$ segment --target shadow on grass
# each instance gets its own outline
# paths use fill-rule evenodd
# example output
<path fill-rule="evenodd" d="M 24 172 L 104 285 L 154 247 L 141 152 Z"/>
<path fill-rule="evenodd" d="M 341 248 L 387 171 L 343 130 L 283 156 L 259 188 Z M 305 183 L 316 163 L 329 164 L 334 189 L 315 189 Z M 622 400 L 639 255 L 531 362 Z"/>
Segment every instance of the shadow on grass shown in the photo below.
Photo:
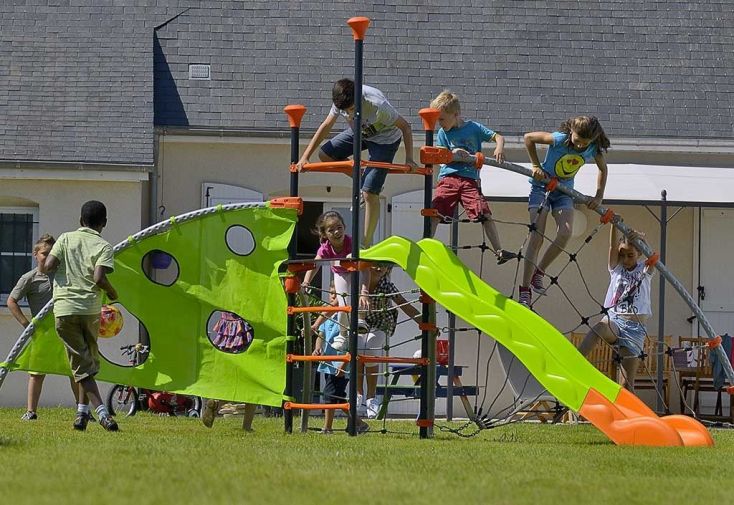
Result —
<path fill-rule="evenodd" d="M 3 436 L 0 436 L 0 448 L 8 448 L 18 446 L 22 445 L 21 444 L 19 440 Z"/>

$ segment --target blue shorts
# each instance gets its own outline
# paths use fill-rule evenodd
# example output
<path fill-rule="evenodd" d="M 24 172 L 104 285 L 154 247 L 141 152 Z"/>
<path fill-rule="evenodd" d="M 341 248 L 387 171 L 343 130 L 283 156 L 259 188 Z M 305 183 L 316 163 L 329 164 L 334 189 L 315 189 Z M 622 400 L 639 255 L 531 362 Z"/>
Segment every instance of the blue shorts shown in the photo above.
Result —
<path fill-rule="evenodd" d="M 636 355 L 640 355 L 643 351 L 644 343 L 647 332 L 645 327 L 641 322 L 621 317 L 612 312 L 609 312 L 609 321 L 615 325 L 611 328 L 617 336 L 617 340 L 614 344 L 620 347 L 624 347 L 628 349 Z"/>
<path fill-rule="evenodd" d="M 345 403 L 347 400 L 346 388 L 348 384 L 348 379 L 345 375 L 339 376 L 329 374 L 325 374 L 325 378 L 324 385 L 322 390 L 324 399 L 324 403 Z"/>
<path fill-rule="evenodd" d="M 346 129 L 321 146 L 321 151 L 334 160 L 340 161 L 348 159 L 353 153 L 353 131 L 350 129 Z M 371 161 L 392 163 L 402 140 L 389 144 L 379 144 L 366 140 L 362 141 L 363 150 L 367 150 Z M 387 170 L 368 167 L 362 172 L 361 181 L 361 187 L 362 191 L 376 194 L 381 194 L 387 174 Z"/>
<path fill-rule="evenodd" d="M 544 202 L 545 201 L 544 207 L 549 210 L 553 210 L 572 209 L 574 205 L 573 199 L 569 196 L 561 192 L 557 191 L 550 192 L 546 201 L 546 192 L 545 187 L 531 183 L 531 191 L 529 196 L 528 207 L 530 209 L 539 209 Z"/>

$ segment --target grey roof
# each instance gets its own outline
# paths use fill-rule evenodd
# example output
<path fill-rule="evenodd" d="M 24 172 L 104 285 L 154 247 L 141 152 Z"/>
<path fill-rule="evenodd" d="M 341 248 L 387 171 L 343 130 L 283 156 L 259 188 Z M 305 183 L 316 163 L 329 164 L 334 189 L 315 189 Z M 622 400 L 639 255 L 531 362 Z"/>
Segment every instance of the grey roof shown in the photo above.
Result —
<path fill-rule="evenodd" d="M 153 119 L 152 36 L 157 16 L 166 14 L 166 8 L 151 8 L 155 1 L 100 2 L 93 0 L 2 0 L 0 7 L 0 160 L 141 164 L 153 163 Z"/>
<path fill-rule="evenodd" d="M 610 136 L 712 139 L 734 137 L 734 11 L 730 0 L 668 1 L 658 0 L 512 1 L 386 0 L 368 5 L 355 1 L 203 1 L 158 31 L 156 62 L 156 124 L 167 125 L 265 130 L 288 128 L 281 109 L 288 103 L 303 103 L 310 108 L 302 127 L 315 129 L 328 109 L 331 83 L 339 78 L 353 75 L 354 44 L 345 20 L 354 15 L 365 15 L 373 19 L 365 43 L 365 82 L 383 90 L 397 109 L 419 129 L 417 111 L 446 86 L 460 95 L 465 117 L 476 119 L 503 133 L 516 134 L 531 130 L 555 128 L 563 119 L 580 114 L 597 114 Z M 188 80 L 188 65 L 198 63 L 211 64 L 212 80 Z"/>
<path fill-rule="evenodd" d="M 563 119 L 580 113 L 598 114 L 610 136 L 704 139 L 734 138 L 734 11 L 729 0 L 668 1 L 660 0 L 511 1 L 385 0 L 368 5 L 355 1 L 132 0 L 109 2 L 94 0 L 4 0 L 0 4 L 0 160 L 141 164 L 153 163 L 153 125 L 272 131 L 288 130 L 281 108 L 288 103 L 303 103 L 310 108 L 302 127 L 316 128 L 329 106 L 331 82 L 353 74 L 354 44 L 344 20 L 356 14 L 372 18 L 365 45 L 365 82 L 381 88 L 404 116 L 420 130 L 417 111 L 446 86 L 461 95 L 464 114 L 506 134 L 553 128 Z M 212 80 L 188 80 L 189 64 L 211 64 Z"/>

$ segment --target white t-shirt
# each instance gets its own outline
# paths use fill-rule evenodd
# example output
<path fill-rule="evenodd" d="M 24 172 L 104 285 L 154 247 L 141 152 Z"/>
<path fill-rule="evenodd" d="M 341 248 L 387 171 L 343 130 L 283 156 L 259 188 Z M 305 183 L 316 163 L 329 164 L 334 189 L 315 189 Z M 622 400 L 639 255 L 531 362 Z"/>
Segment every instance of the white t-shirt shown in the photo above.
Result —
<path fill-rule="evenodd" d="M 379 144 L 392 144 L 402 139 L 402 133 L 394 124 L 400 116 L 381 91 L 371 86 L 363 85 L 362 90 L 362 115 L 361 119 L 362 139 Z M 353 129 L 353 121 L 346 112 L 338 109 L 333 104 L 329 114 L 335 116 L 342 115 L 348 122 Z"/>
<path fill-rule="evenodd" d="M 644 261 L 639 261 L 633 270 L 626 270 L 621 263 L 609 271 L 611 279 L 606 296 L 604 306 L 616 313 L 625 314 L 633 313 L 643 315 L 652 315 L 650 298 L 652 270 L 646 273 Z"/>

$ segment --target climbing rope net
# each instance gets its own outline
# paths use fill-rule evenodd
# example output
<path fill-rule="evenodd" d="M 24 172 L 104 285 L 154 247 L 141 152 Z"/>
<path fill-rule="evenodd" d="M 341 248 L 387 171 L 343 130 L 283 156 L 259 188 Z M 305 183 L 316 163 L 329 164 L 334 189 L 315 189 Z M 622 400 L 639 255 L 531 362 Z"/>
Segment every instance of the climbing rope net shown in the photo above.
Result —
<path fill-rule="evenodd" d="M 675 347 L 661 336 L 650 335 L 646 329 L 645 318 L 633 312 L 631 319 L 644 329 L 644 344 L 639 352 L 634 352 L 625 347 L 610 343 L 601 335 L 604 331 L 616 337 L 620 337 L 618 327 L 611 323 L 609 316 L 615 307 L 605 306 L 602 296 L 606 291 L 606 286 L 591 285 L 579 262 L 580 257 L 605 226 L 616 226 L 607 214 L 607 219 L 603 216 L 582 240 L 569 242 L 566 247 L 561 247 L 553 269 L 558 273 L 547 276 L 550 282 L 542 296 L 529 303 L 527 308 L 536 311 L 536 306 L 544 297 L 568 308 L 576 322 L 570 327 L 559 330 L 569 338 L 581 330 L 587 339 L 592 339 L 607 352 L 587 353 L 605 357 L 588 360 L 601 371 L 608 367 L 611 358 L 611 379 L 616 378 L 618 372 L 625 383 L 634 384 L 635 380 L 644 380 L 653 390 L 666 412 L 671 411 L 665 391 L 672 377 L 677 390 L 681 388 L 677 371 L 677 357 L 696 355 L 704 352 L 707 345 L 702 341 Z M 525 368 L 513 354 L 505 364 L 505 378 L 497 389 L 490 387 L 490 363 L 499 356 L 499 343 L 494 340 L 487 341 L 480 330 L 472 327 L 445 327 L 437 329 L 438 336 L 451 332 L 458 333 L 476 332 L 475 382 L 477 390 L 469 419 L 461 424 L 435 423 L 436 429 L 463 437 L 472 437 L 485 430 L 517 422 L 525 418 L 517 414 L 549 395 L 527 371 L 519 384 L 510 384 L 513 367 Z M 524 261 L 529 261 L 533 268 L 539 268 L 536 260 L 527 258 L 524 252 L 533 234 L 541 236 L 544 243 L 554 243 L 554 238 L 542 231 L 537 221 L 529 223 L 494 219 L 497 225 L 527 228 L 525 238 L 518 248 L 511 291 L 506 296 L 517 299 L 516 286 L 520 285 Z M 391 312 L 396 319 L 397 312 L 406 305 L 421 304 L 419 288 L 390 293 L 368 294 L 374 312 Z M 358 353 L 380 351 L 387 355 L 399 355 L 405 347 L 421 339 L 420 332 L 396 341 L 390 332 L 383 346 L 376 348 L 362 347 Z M 487 252 L 497 253 L 484 239 L 478 244 L 461 244 L 451 248 L 455 254 L 468 250 L 480 250 L 478 276 L 483 279 Z M 386 367 L 381 371 L 368 371 L 366 375 L 380 375 L 386 385 L 395 373 L 410 376 L 405 367 Z M 668 384 L 660 384 L 656 375 L 658 363 L 664 361 L 670 370 Z M 455 216 L 438 216 L 447 224 L 473 222 L 462 213 Z M 556 402 L 552 412 L 554 422 L 560 420 L 568 409 Z M 687 398 L 681 395 L 684 412 L 698 418 L 696 412 L 688 403 Z M 322 303 L 319 295 L 327 291 L 311 288 L 312 302 Z M 487 357 L 482 362 L 483 342 L 491 342 Z M 393 432 L 383 415 L 381 433 Z M 389 402 L 411 401 L 416 397 L 391 398 Z M 410 323 L 411 317 L 396 320 L 396 326 Z M 627 286 L 627 293 L 639 290 L 639 285 Z M 651 268 L 656 260 L 654 254 L 645 264 Z M 393 299 L 398 296 L 407 300 L 403 303 L 394 303 Z M 413 365 L 414 376 L 420 373 L 420 365 Z M 546 191 L 542 209 L 553 189 Z M 635 371 L 635 377 L 627 377 L 627 370 Z M 503 399 L 509 394 L 512 398 L 509 402 Z M 336 293 L 347 298 L 349 293 Z M 586 309 L 589 305 L 594 305 L 592 310 Z"/>

